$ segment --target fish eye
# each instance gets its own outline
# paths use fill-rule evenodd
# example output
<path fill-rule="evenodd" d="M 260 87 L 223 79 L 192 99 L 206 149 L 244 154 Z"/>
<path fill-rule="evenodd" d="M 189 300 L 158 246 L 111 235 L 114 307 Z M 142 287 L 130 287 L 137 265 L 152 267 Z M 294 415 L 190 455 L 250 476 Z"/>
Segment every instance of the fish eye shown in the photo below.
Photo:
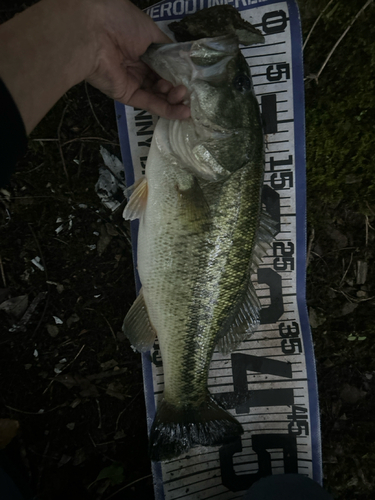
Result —
<path fill-rule="evenodd" d="M 233 83 L 235 89 L 241 92 L 244 92 L 251 89 L 252 87 L 251 81 L 249 77 L 245 74 L 239 74 L 234 78 Z"/>

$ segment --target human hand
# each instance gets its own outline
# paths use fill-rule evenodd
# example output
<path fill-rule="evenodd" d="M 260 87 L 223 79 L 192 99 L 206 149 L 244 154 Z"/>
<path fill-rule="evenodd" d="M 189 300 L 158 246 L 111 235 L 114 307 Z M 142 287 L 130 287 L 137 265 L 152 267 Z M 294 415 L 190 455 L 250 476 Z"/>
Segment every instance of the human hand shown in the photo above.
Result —
<path fill-rule="evenodd" d="M 182 86 L 173 88 L 172 84 L 160 79 L 139 59 L 151 43 L 169 43 L 169 39 L 149 17 L 127 0 L 42 0 L 0 26 L 0 75 L 11 94 L 21 114 L 28 135 L 62 95 L 79 82 L 86 80 L 109 96 L 125 104 L 141 108 L 170 119 L 182 119 L 190 116 L 190 109 L 181 103 L 187 90 Z"/>
<path fill-rule="evenodd" d="M 157 26 L 151 18 L 137 8 L 128 0 L 96 0 L 92 32 L 92 45 L 95 49 L 94 65 L 91 72 L 86 78 L 88 82 L 106 94 L 122 103 L 147 110 L 154 114 L 170 119 L 181 119 L 190 117 L 190 110 L 188 106 L 182 104 L 186 91 L 184 86 L 173 87 L 171 83 L 159 78 L 140 58 L 151 43 L 170 43 L 171 41 Z"/>

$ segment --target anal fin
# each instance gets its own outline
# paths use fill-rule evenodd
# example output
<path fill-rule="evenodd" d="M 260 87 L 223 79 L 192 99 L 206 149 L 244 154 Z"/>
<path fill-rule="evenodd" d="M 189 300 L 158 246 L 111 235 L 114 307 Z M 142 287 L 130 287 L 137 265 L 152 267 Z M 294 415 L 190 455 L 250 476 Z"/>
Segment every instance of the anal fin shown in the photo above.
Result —
<path fill-rule="evenodd" d="M 142 288 L 139 294 L 126 316 L 123 323 L 123 331 L 128 338 L 132 346 L 139 352 L 145 352 L 150 350 L 154 343 L 156 337 L 156 333 L 149 318 L 142 291 Z"/>

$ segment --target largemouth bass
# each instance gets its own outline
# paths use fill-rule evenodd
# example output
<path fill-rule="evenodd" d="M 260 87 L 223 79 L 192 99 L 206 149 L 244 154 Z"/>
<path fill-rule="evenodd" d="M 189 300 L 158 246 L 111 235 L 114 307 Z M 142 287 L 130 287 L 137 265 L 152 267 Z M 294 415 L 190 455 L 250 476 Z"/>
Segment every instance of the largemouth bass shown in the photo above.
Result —
<path fill-rule="evenodd" d="M 230 35 L 189 42 L 151 46 L 144 56 L 144 61 L 161 76 L 176 85 L 184 84 L 188 90 L 192 118 L 180 121 L 159 120 L 155 129 L 143 180 L 135 188 L 123 215 L 129 219 L 139 218 L 138 251 L 138 270 L 142 286 L 140 293 L 125 319 L 123 328 L 131 343 L 139 351 L 147 351 L 152 347 L 157 335 L 162 357 L 164 376 L 164 396 L 158 407 L 150 435 L 150 455 L 153 460 L 165 460 L 179 455 L 195 445 L 213 446 L 232 440 L 243 432 L 240 423 L 212 399 L 207 387 L 209 365 L 216 345 L 225 353 L 233 349 L 258 325 L 260 305 L 250 278 L 251 273 L 262 257 L 272 234 L 272 226 L 261 217 L 261 193 L 264 169 L 264 143 L 259 107 L 253 91 L 249 68 L 239 49 L 237 37 Z"/>

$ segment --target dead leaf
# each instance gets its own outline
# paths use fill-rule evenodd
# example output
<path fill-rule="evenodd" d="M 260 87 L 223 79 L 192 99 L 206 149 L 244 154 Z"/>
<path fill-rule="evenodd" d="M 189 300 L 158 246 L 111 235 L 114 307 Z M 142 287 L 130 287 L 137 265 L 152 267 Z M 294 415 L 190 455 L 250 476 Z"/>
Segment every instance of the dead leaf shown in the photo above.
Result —
<path fill-rule="evenodd" d="M 11 419 L 0 419 L 0 449 L 4 449 L 12 440 L 17 434 L 19 427 L 19 422 L 15 420 Z"/>
<path fill-rule="evenodd" d="M 117 431 L 114 436 L 114 440 L 118 440 L 122 439 L 126 437 L 126 434 L 123 429 L 121 429 Z"/>
<path fill-rule="evenodd" d="M 73 465 L 76 466 L 77 466 L 83 463 L 86 459 L 86 454 L 83 448 L 81 448 L 76 451 L 73 461 Z"/>
<path fill-rule="evenodd" d="M 110 243 L 113 237 L 112 235 L 108 234 L 106 226 L 104 224 L 100 226 L 100 237 L 97 243 L 97 251 L 99 255 L 102 255 Z"/>
<path fill-rule="evenodd" d="M 7 300 L 0 304 L 0 310 L 4 311 L 8 314 L 18 319 L 21 318 L 27 309 L 28 305 L 28 295 L 24 295 L 16 297 Z"/>
<path fill-rule="evenodd" d="M 91 384 L 86 388 L 84 389 L 80 392 L 81 397 L 94 397 L 96 398 L 100 396 L 99 392 L 95 385 Z"/>
<path fill-rule="evenodd" d="M 124 391 L 124 387 L 119 383 L 113 382 L 108 385 L 106 392 L 106 394 L 110 396 L 115 397 L 120 400 L 124 400 L 125 398 Z"/>
<path fill-rule="evenodd" d="M 63 454 L 58 464 L 58 467 L 60 467 L 67 464 L 72 458 L 71 456 L 64 454 Z"/>
<path fill-rule="evenodd" d="M 348 384 L 344 384 L 343 388 L 340 394 L 340 398 L 344 403 L 353 404 L 357 403 L 360 400 L 365 397 L 367 393 L 366 392 L 361 390 L 354 386 Z"/>
<path fill-rule="evenodd" d="M 340 232 L 338 229 L 334 228 L 330 228 L 328 235 L 336 242 L 338 248 L 344 248 L 349 245 L 348 244 L 348 240 L 347 236 Z"/>
<path fill-rule="evenodd" d="M 55 337 L 58 335 L 59 331 L 58 327 L 55 325 L 47 324 L 46 327 L 48 332 L 50 336 L 54 338 Z"/>
<path fill-rule="evenodd" d="M 0 288 L 0 304 L 6 300 L 7 300 L 10 294 L 10 289 L 8 288 Z"/>
<path fill-rule="evenodd" d="M 326 320 L 326 319 L 323 314 L 319 312 L 315 309 L 311 307 L 309 309 L 309 321 L 311 328 L 316 328 L 322 325 Z"/>
<path fill-rule="evenodd" d="M 367 278 L 368 266 L 367 262 L 365 261 L 358 260 L 357 263 L 356 282 L 356 283 L 361 285 L 365 284 Z"/>
<path fill-rule="evenodd" d="M 119 234 L 118 232 L 112 224 L 108 223 L 106 223 L 106 228 L 108 235 L 113 236 L 118 236 Z"/>
<path fill-rule="evenodd" d="M 81 319 L 80 318 L 76 313 L 73 313 L 66 321 L 67 326 L 69 329 L 72 325 L 72 324 L 77 322 Z"/>
<path fill-rule="evenodd" d="M 99 393 L 95 385 L 93 385 L 89 379 L 81 376 L 77 374 L 68 373 L 66 374 L 59 375 L 54 379 L 56 380 L 64 385 L 69 389 L 75 386 L 77 386 L 81 389 L 80 394 L 81 397 L 98 397 Z"/>
<path fill-rule="evenodd" d="M 100 364 L 101 368 L 105 371 L 110 369 L 116 367 L 118 363 L 117 362 L 116 360 L 112 359 L 110 360 L 109 360 Z"/>
<path fill-rule="evenodd" d="M 358 303 L 350 302 L 345 302 L 341 309 L 337 311 L 332 314 L 333 317 L 339 317 L 344 316 L 350 314 L 358 307 Z"/>

